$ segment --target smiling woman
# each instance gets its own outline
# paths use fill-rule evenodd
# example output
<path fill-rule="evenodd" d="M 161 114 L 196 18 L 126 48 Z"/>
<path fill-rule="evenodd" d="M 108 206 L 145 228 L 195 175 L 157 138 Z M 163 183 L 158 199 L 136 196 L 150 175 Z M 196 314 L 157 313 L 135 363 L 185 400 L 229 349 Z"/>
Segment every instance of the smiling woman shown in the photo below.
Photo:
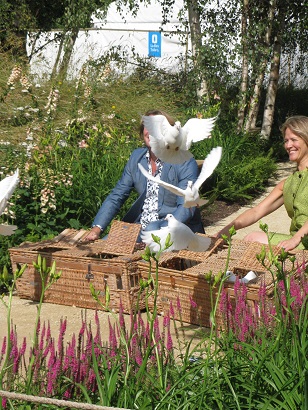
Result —
<path fill-rule="evenodd" d="M 248 241 L 257 242 L 267 244 L 269 239 L 271 244 L 279 246 L 287 251 L 297 248 L 303 248 L 301 241 L 304 236 L 308 234 L 308 132 L 308 117 L 304 116 L 294 116 L 287 119 L 281 128 L 284 140 L 284 145 L 291 161 L 297 163 L 297 170 L 287 178 L 279 182 L 269 195 L 256 206 L 247 210 L 226 226 L 215 235 L 218 237 L 229 232 L 229 230 L 233 225 L 236 230 L 249 226 L 275 211 L 284 204 L 288 215 L 291 219 L 290 234 L 286 235 L 277 233 L 267 233 L 258 231 L 249 233 L 244 239 Z"/>

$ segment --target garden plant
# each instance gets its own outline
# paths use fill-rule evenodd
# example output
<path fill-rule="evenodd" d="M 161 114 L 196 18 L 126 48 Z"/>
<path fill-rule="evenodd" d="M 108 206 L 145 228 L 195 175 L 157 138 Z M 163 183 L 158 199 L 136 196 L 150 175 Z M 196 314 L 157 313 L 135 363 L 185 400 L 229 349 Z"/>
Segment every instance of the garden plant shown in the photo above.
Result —
<path fill-rule="evenodd" d="M 54 236 L 67 228 L 89 228 L 100 205 L 117 181 L 132 150 L 140 144 L 138 131 L 141 115 L 149 108 L 164 109 L 183 123 L 189 118 L 197 116 L 209 117 L 219 114 L 212 137 L 193 146 L 192 151 L 196 159 L 204 159 L 214 146 L 222 146 L 223 154 L 221 162 L 210 179 L 203 185 L 203 193 L 209 200 L 209 208 L 215 199 L 244 203 L 259 195 L 276 169 L 276 160 L 282 160 L 280 134 L 275 142 L 264 141 L 259 135 L 234 132 L 230 118 L 235 117 L 231 89 L 227 101 L 212 99 L 206 103 L 196 104 L 194 95 L 181 76 L 152 71 L 147 66 L 125 78 L 105 65 L 91 65 L 85 68 L 77 80 L 50 80 L 36 84 L 24 65 L 13 65 L 3 58 L 1 63 L 0 132 L 1 179 L 19 168 L 20 182 L 0 223 L 14 223 L 19 227 L 11 237 L 0 237 L 0 257 L 1 299 L 7 310 L 7 334 L 0 347 L 0 389 L 44 398 L 132 409 L 299 409 L 308 409 L 307 269 L 303 253 L 303 263 L 295 263 L 291 254 L 268 255 L 272 262 L 271 274 L 275 283 L 273 299 L 268 300 L 264 287 L 260 287 L 259 303 L 252 309 L 246 302 L 246 285 L 235 282 L 235 305 L 231 305 L 224 291 L 225 271 L 216 277 L 205 271 L 209 286 L 219 298 L 212 297 L 212 325 L 209 331 L 199 330 L 199 341 L 196 345 L 182 337 L 181 323 L 174 321 L 174 309 L 181 309 L 181 301 L 170 307 L 161 324 L 156 309 L 132 312 L 128 326 L 121 311 L 110 320 L 108 342 L 103 342 L 98 315 L 94 324 L 83 320 L 78 331 L 64 344 L 67 321 L 62 319 L 58 335 L 52 335 L 49 324 L 41 322 L 40 311 L 45 291 L 60 275 L 55 265 L 48 268 L 43 258 L 33 261 L 44 283 L 32 340 L 26 340 L 23 335 L 18 335 L 11 321 L 11 303 L 16 282 L 25 268 L 12 272 L 8 249 L 25 241 L 37 242 Z M 58 404 L 49 404 L 3 397 L 0 406 L 5 409 L 59 408 Z M 157 296 L 159 286 L 157 276 L 141 283 L 141 289 Z M 147 248 L 143 258 L 155 266 L 157 272 L 160 255 L 170 244 L 165 243 L 157 254 L 151 254 Z M 222 332 L 215 319 L 218 310 L 228 325 Z M 133 195 L 119 215 L 120 219 L 134 199 Z M 264 261 L 265 254 L 261 253 L 258 260 Z M 232 234 L 228 244 L 232 248 Z"/>
<path fill-rule="evenodd" d="M 150 264 L 154 263 L 156 274 L 141 283 L 141 289 L 147 289 L 148 295 L 154 293 L 154 307 L 151 311 L 147 307 L 145 316 L 139 311 L 131 313 L 129 325 L 125 322 L 121 308 L 114 321 L 109 320 L 109 339 L 107 343 L 102 343 L 100 323 L 96 314 L 95 327 L 83 320 L 78 334 L 74 333 L 69 341 L 64 345 L 64 337 L 67 324 L 65 319 L 61 320 L 58 336 L 51 335 L 49 323 L 40 323 L 40 309 L 45 289 L 60 277 L 61 273 L 56 271 L 56 265 L 49 269 L 41 257 L 36 265 L 44 285 L 36 320 L 34 337 L 30 343 L 24 338 L 20 341 L 14 327 L 10 325 L 10 303 L 14 282 L 22 275 L 24 268 L 14 273 L 13 285 L 8 285 L 9 292 L 8 303 L 3 296 L 1 301 L 7 305 L 8 335 L 2 342 L 0 358 L 0 388 L 37 397 L 38 402 L 21 405 L 18 400 L 3 398 L 0 407 L 5 408 L 45 408 L 45 404 L 39 403 L 39 398 L 51 398 L 48 408 L 58 408 L 53 399 L 115 407 L 131 409 L 201 409 L 307 409 L 308 362 L 307 358 L 308 346 L 307 335 L 308 283 L 306 263 L 294 262 L 295 258 L 285 253 L 275 256 L 270 252 L 266 255 L 264 249 L 257 257 L 262 264 L 267 256 L 272 263 L 271 273 L 275 285 L 273 298 L 267 298 L 264 286 L 260 285 L 259 300 L 253 307 L 246 300 L 247 286 L 237 280 L 234 285 L 235 303 L 231 304 L 224 290 L 225 273 L 214 276 L 209 272 L 205 272 L 210 289 L 218 291 L 217 299 L 213 298 L 211 329 L 194 345 L 181 337 L 181 323 L 173 321 L 174 309 L 181 309 L 181 301 L 170 307 L 160 326 L 155 301 L 159 291 L 158 272 L 159 255 L 172 244 L 168 239 L 159 252 L 153 254 L 147 247 L 142 257 Z M 215 318 L 218 311 L 226 318 L 233 318 L 222 331 Z M 171 335 L 171 325 L 176 326 L 175 339 Z M 231 232 L 230 250 L 232 246 L 232 235 L 236 232 Z"/>

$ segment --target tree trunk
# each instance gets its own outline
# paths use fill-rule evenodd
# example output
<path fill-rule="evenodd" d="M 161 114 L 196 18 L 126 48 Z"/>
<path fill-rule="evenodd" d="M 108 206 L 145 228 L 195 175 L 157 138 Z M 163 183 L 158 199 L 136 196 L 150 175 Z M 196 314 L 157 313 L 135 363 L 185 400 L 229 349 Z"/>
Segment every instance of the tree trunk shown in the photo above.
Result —
<path fill-rule="evenodd" d="M 79 32 L 79 28 L 75 28 L 68 32 L 67 32 L 65 36 L 64 47 L 64 53 L 60 67 L 59 72 L 59 78 L 60 80 L 64 80 L 67 74 L 67 72 L 69 64 L 73 51 L 74 46 Z"/>
<path fill-rule="evenodd" d="M 59 63 L 60 61 L 63 48 L 65 38 L 66 34 L 66 32 L 63 32 L 61 36 L 61 39 L 59 43 L 59 46 L 56 58 L 51 75 L 51 79 L 55 78 L 57 74 L 58 70 Z"/>
<path fill-rule="evenodd" d="M 273 122 L 275 105 L 276 98 L 280 71 L 281 52 L 282 46 L 282 39 L 281 34 L 284 30 L 284 20 L 285 16 L 283 12 L 280 15 L 280 24 L 279 31 L 275 39 L 273 47 L 273 53 L 270 72 L 269 83 L 268 85 L 265 103 L 261 133 L 262 137 L 267 140 L 269 139 Z"/>
<path fill-rule="evenodd" d="M 247 33 L 247 26 L 248 12 L 249 0 L 243 0 L 242 17 L 241 31 L 242 41 L 242 76 L 240 90 L 239 102 L 237 131 L 239 132 L 242 130 L 244 121 L 246 104 L 247 100 L 248 80 L 248 56 Z"/>
<path fill-rule="evenodd" d="M 271 37 L 273 21 L 275 16 L 276 4 L 276 0 L 271 0 L 270 3 L 268 13 L 267 27 L 265 35 L 263 40 L 264 44 L 264 49 L 261 56 L 261 61 L 258 72 L 256 76 L 255 84 L 253 94 L 250 101 L 250 108 L 247 116 L 247 120 L 245 126 L 245 131 L 248 132 L 256 128 L 256 121 L 259 109 L 262 86 L 264 79 L 270 53 Z"/>
<path fill-rule="evenodd" d="M 204 75 L 202 72 L 202 68 L 200 62 L 200 50 L 202 46 L 202 36 L 200 22 L 200 14 L 198 10 L 198 4 L 196 0 L 187 0 L 189 24 L 191 35 L 192 56 L 193 58 L 194 70 L 198 79 L 199 77 L 199 83 L 197 87 L 197 93 L 198 101 L 202 103 L 202 100 L 209 101 L 209 91 L 206 79 L 205 80 Z"/>

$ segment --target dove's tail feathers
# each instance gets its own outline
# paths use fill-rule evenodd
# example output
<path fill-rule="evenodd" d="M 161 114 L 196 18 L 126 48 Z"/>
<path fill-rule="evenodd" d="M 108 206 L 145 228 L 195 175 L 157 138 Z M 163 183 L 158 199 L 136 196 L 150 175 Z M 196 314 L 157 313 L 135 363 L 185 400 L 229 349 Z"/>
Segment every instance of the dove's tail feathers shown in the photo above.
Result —
<path fill-rule="evenodd" d="M 0 224 L 0 235 L 7 236 L 8 236 L 12 235 L 17 228 L 17 226 L 13 225 L 8 225 Z"/>
<path fill-rule="evenodd" d="M 198 252 L 205 252 L 209 247 L 211 243 L 211 238 L 195 234 L 193 239 L 190 242 L 187 249 L 191 251 Z"/>
<path fill-rule="evenodd" d="M 206 199 L 200 198 L 198 201 L 198 206 L 201 207 L 205 206 L 209 201 Z"/>

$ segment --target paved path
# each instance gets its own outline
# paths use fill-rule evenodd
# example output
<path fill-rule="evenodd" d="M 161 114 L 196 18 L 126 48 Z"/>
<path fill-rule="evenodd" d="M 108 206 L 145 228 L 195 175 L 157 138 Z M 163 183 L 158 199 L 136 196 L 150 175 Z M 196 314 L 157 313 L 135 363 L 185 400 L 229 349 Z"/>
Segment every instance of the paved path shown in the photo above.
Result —
<path fill-rule="evenodd" d="M 293 164 L 289 163 L 279 163 L 278 168 L 277 175 L 271 180 L 269 186 L 264 193 L 264 194 L 247 206 L 242 207 L 238 211 L 219 221 L 210 226 L 206 226 L 206 235 L 212 235 L 216 233 L 226 225 L 235 219 L 239 215 L 247 209 L 251 208 L 262 200 L 274 187 L 278 182 L 290 175 L 295 168 Z M 289 234 L 290 219 L 287 214 L 284 205 L 277 210 L 271 214 L 263 218 L 261 222 L 268 224 L 269 231 L 282 233 Z M 259 226 L 259 222 L 258 222 L 248 227 L 238 230 L 234 238 L 238 239 L 242 239 L 249 233 L 253 231 L 260 230 Z"/>

